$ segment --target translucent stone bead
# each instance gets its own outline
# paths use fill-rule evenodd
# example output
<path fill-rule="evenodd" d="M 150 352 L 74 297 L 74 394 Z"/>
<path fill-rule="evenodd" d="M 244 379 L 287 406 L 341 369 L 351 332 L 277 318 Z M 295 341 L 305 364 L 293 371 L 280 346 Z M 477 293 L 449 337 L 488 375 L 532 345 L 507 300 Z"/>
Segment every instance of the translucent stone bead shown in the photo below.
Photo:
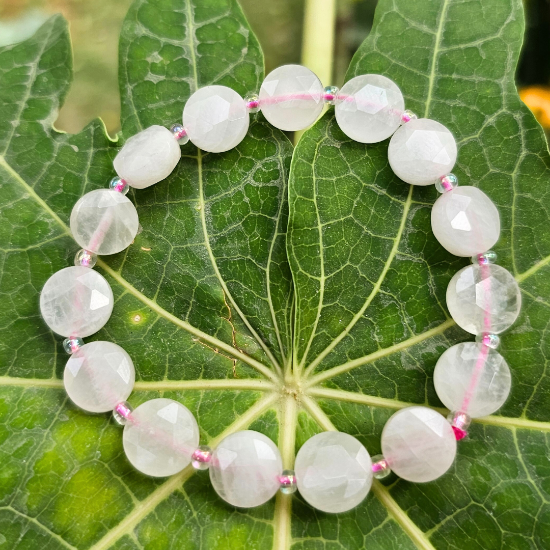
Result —
<path fill-rule="evenodd" d="M 135 380 L 135 370 L 131 359 L 125 350 L 113 343 L 104 341 L 94 341 L 83 346 L 72 354 L 67 363 L 64 372 L 64 383 L 65 389 L 71 400 L 79 407 L 88 412 L 99 413 L 110 411 L 120 402 L 126 400 L 132 391 Z"/>
<path fill-rule="evenodd" d="M 466 331 L 476 335 L 483 332 L 497 334 L 501 333 L 513 324 L 519 315 L 521 304 L 521 295 L 519 287 L 513 276 L 505 269 L 497 265 L 480 266 L 476 265 L 471 265 L 464 268 L 455 274 L 448 285 L 446 296 L 447 305 L 450 313 L 457 324 Z"/>
<path fill-rule="evenodd" d="M 431 213 L 431 222 L 433 233 L 442 246 L 453 255 L 467 257 L 485 252 L 496 243 L 500 235 L 500 219 L 498 209 L 485 193 L 475 187 L 463 186 L 443 194 L 434 203 Z"/>
<path fill-rule="evenodd" d="M 260 109 L 260 99 L 258 95 L 256 94 L 250 94 L 246 96 L 244 100 L 246 104 L 247 108 L 250 113 L 256 113 L 261 110 Z"/>
<path fill-rule="evenodd" d="M 236 91 L 224 86 L 214 85 L 198 89 L 186 102 L 183 112 L 183 124 L 192 143 L 196 146 L 205 151 L 217 153 L 232 149 L 242 141 L 248 131 L 249 123 L 249 113 L 245 101 Z"/>
<path fill-rule="evenodd" d="M 212 455 L 212 450 L 209 446 L 201 445 L 193 452 L 192 457 L 192 461 L 191 463 L 194 469 L 199 470 L 207 470 L 210 466 Z"/>
<path fill-rule="evenodd" d="M 389 144 L 388 155 L 390 165 L 395 174 L 404 181 L 410 184 L 423 186 L 432 184 L 439 178 L 452 171 L 457 157 L 457 147 L 454 137 L 446 127 L 434 120 L 421 118 L 411 121 L 403 125 L 394 133 Z"/>
<path fill-rule="evenodd" d="M 95 333 L 103 327 L 110 318 L 114 303 L 112 291 L 107 281 L 99 273 L 89 268 L 77 266 L 65 268 L 55 273 L 48 279 L 43 288 L 40 297 L 40 310 L 46 324 L 55 332 L 66 337 L 85 337 Z"/>
<path fill-rule="evenodd" d="M 66 338 L 62 344 L 64 349 L 66 353 L 71 354 L 76 351 L 84 345 L 83 339 L 78 337 L 72 338 Z"/>
<path fill-rule="evenodd" d="M 127 458 L 136 469 L 147 475 L 155 477 L 165 477 L 178 473 L 191 463 L 191 457 L 199 442 L 199 428 L 193 415 L 186 407 L 175 401 L 165 398 L 160 398 L 147 401 L 136 408 L 132 414 L 132 421 L 125 425 L 123 435 L 123 446 Z"/>
<path fill-rule="evenodd" d="M 481 344 L 488 347 L 492 349 L 497 349 L 500 344 L 500 338 L 498 335 L 489 333 L 481 333 L 477 334 L 475 339 L 477 343 Z"/>
<path fill-rule="evenodd" d="M 305 129 L 316 121 L 324 108 L 324 89 L 318 77 L 310 70 L 303 66 L 290 64 L 279 67 L 268 74 L 263 82 L 259 93 L 262 113 L 271 124 L 277 128 L 288 131 L 295 131 Z"/>
<path fill-rule="evenodd" d="M 330 513 L 338 513 L 347 511 L 358 505 L 367 495 L 371 487 L 373 475 L 371 459 L 365 447 L 354 437 L 346 433 L 330 431 L 318 434 L 308 439 L 300 449 L 296 457 L 295 466 L 298 488 L 301 495 L 310 505 L 322 511 Z"/>
<path fill-rule="evenodd" d="M 130 187 L 126 181 L 120 177 L 116 176 L 111 179 L 109 183 L 109 189 L 115 191 L 124 195 L 128 194 Z"/>
<path fill-rule="evenodd" d="M 279 478 L 280 488 L 281 493 L 286 494 L 292 494 L 296 492 L 297 488 L 297 482 L 294 470 L 284 470 Z"/>
<path fill-rule="evenodd" d="M 325 102 L 326 103 L 330 105 L 335 105 L 339 92 L 339 88 L 336 86 L 326 86 L 324 89 L 324 93 L 323 98 Z"/>
<path fill-rule="evenodd" d="M 387 139 L 397 130 L 401 123 L 401 118 L 404 108 L 404 98 L 398 86 L 391 80 L 384 76 L 375 74 L 368 74 L 355 77 L 348 81 L 340 90 L 338 103 L 335 108 L 336 119 L 343 132 L 349 137 L 361 143 L 375 143 Z"/>
<path fill-rule="evenodd" d="M 189 137 L 185 128 L 180 124 L 174 124 L 169 128 L 174 138 L 181 146 L 189 142 Z"/>
<path fill-rule="evenodd" d="M 452 411 L 464 411 L 474 418 L 489 415 L 498 410 L 505 402 L 509 394 L 511 386 L 511 376 L 509 368 L 503 357 L 495 350 L 474 342 L 465 342 L 451 347 L 442 354 L 437 363 L 434 372 L 434 384 L 438 396 L 445 406 Z"/>
<path fill-rule="evenodd" d="M 84 249 L 81 249 L 75 254 L 74 263 L 75 266 L 81 266 L 85 267 L 92 268 L 96 265 L 97 261 L 97 255 L 94 253 Z"/>
<path fill-rule="evenodd" d="M 213 452 L 210 469 L 210 478 L 213 486 L 220 497 L 229 503 L 237 507 L 248 508 L 258 506 L 266 502 L 275 495 L 279 488 L 279 477 L 283 471 L 281 455 L 277 447 L 272 440 L 260 433 L 249 430 L 234 433 L 224 438 Z"/>
<path fill-rule="evenodd" d="M 456 175 L 450 173 L 437 179 L 435 183 L 436 190 L 441 193 L 446 193 L 455 189 L 458 185 L 458 179 Z"/>
<path fill-rule="evenodd" d="M 133 241 L 137 233 L 139 223 L 137 211 L 132 202 L 125 195 L 109 189 L 98 189 L 88 193 L 79 199 L 73 208 L 70 219 L 70 228 L 76 242 L 85 249 L 100 255 L 106 255 L 118 253 L 128 247 Z"/>
<path fill-rule="evenodd" d="M 133 407 L 126 401 L 122 401 L 115 406 L 113 410 L 113 418 L 119 425 L 124 426 L 131 420 L 131 415 L 133 411 Z"/>
<path fill-rule="evenodd" d="M 443 416 L 434 410 L 419 406 L 413 406 L 401 410 L 392 415 L 385 425 L 381 438 L 382 452 L 389 466 L 397 475 L 406 480 L 414 482 L 428 482 L 436 479 L 442 475 L 452 466 L 456 453 L 456 439 L 451 426 Z"/>
<path fill-rule="evenodd" d="M 174 138 L 172 132 L 163 126 L 153 125 L 128 139 L 123 147 L 115 158 L 113 163 L 116 173 L 132 187 L 142 189 L 150 186 L 166 178 L 175 168 L 181 156 L 181 150 L 178 143 Z"/>
<path fill-rule="evenodd" d="M 383 455 L 376 455 L 372 457 L 372 469 L 374 478 L 379 480 L 384 479 L 391 474 L 391 470 L 388 464 Z"/>

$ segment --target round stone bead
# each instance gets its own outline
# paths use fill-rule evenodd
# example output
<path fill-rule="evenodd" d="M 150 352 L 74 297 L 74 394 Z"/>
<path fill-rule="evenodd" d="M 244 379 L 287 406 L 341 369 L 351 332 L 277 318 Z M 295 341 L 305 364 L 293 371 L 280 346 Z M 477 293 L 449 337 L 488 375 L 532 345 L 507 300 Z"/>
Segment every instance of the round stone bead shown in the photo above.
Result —
<path fill-rule="evenodd" d="M 413 406 L 401 410 L 392 415 L 385 425 L 381 438 L 382 452 L 388 465 L 397 475 L 406 480 L 414 482 L 428 482 L 436 479 L 445 473 L 453 463 L 456 453 L 456 440 L 452 427 L 443 416 L 434 410 L 419 406 Z"/>
<path fill-rule="evenodd" d="M 108 189 L 98 189 L 88 193 L 79 199 L 73 208 L 70 219 L 70 226 L 74 239 L 83 249 L 101 255 L 115 254 L 127 248 L 133 241 L 137 233 L 139 224 L 137 212 L 132 202 L 121 193 Z"/>
<path fill-rule="evenodd" d="M 278 491 L 280 485 L 279 478 L 283 471 L 281 455 L 277 447 L 272 440 L 260 433 L 249 430 L 234 433 L 224 438 L 213 452 L 210 468 L 210 477 L 213 487 L 221 498 L 235 506 L 245 508 L 255 507 L 265 503 Z"/>
<path fill-rule="evenodd" d="M 340 91 L 335 109 L 336 120 L 344 133 L 353 140 L 363 143 L 375 143 L 389 138 L 401 124 L 401 116 L 404 110 L 404 98 L 398 86 L 391 80 L 384 76 L 375 74 L 368 74 L 355 77 L 347 82 Z"/>
<path fill-rule="evenodd" d="M 347 511 L 358 505 L 367 495 L 371 487 L 373 475 L 371 459 L 365 447 L 354 437 L 346 433 L 330 431 L 318 434 L 308 439 L 300 449 L 296 457 L 295 467 L 298 489 L 302 497 L 312 506 L 322 511 L 330 513 L 338 513 Z"/>
<path fill-rule="evenodd" d="M 324 88 L 318 77 L 310 70 L 304 66 L 291 64 L 279 67 L 268 74 L 263 82 L 259 93 L 261 110 L 268 121 L 277 128 L 288 131 L 295 131 L 305 129 L 316 121 L 324 106 Z"/>
<path fill-rule="evenodd" d="M 187 100 L 183 112 L 183 124 L 192 143 L 196 146 L 205 151 L 217 153 L 226 151 L 235 147 L 242 141 L 248 131 L 249 123 L 249 112 L 243 98 L 236 92 L 230 88 L 223 86 L 216 85 L 200 88 Z"/>
<path fill-rule="evenodd" d="M 463 411 L 473 418 L 489 415 L 498 410 L 504 403 L 509 395 L 511 384 L 511 376 L 509 367 L 503 357 L 496 351 L 486 346 L 473 342 L 465 342 L 451 347 L 442 354 L 437 363 L 434 372 L 434 384 L 438 396 L 445 406 L 452 411 Z"/>
<path fill-rule="evenodd" d="M 99 413 L 110 411 L 120 402 L 126 400 L 132 391 L 135 379 L 135 372 L 132 360 L 124 349 L 113 343 L 105 341 L 95 341 L 84 345 L 73 353 L 67 362 L 64 372 L 64 386 L 71 400 L 79 407 L 88 412 Z"/>
<path fill-rule="evenodd" d="M 456 188 L 440 196 L 433 205 L 431 213 L 431 222 L 433 233 L 442 246 L 452 254 L 458 256 L 467 257 L 482 253 L 490 249 L 498 241 L 500 234 L 500 218 L 497 208 L 485 193 L 475 187 L 467 186 Z"/>
<path fill-rule="evenodd" d="M 513 276 L 505 269 L 500 266 L 499 265 L 471 265 L 464 268 L 455 274 L 448 285 L 446 296 L 447 305 L 450 313 L 457 324 L 466 331 L 476 335 L 483 332 L 497 334 L 501 333 L 513 324 L 519 315 L 521 304 L 521 293 L 518 285 Z"/>
<path fill-rule="evenodd" d="M 65 268 L 53 274 L 44 285 L 40 298 L 40 310 L 46 324 L 55 332 L 66 337 L 85 337 L 95 333 L 103 327 L 110 318 L 114 303 L 112 290 L 105 278 L 90 268 L 79 266 Z"/>
<path fill-rule="evenodd" d="M 404 181 L 411 184 L 424 186 L 434 184 L 437 179 L 452 171 L 457 157 L 457 148 L 455 140 L 450 131 L 440 123 L 430 119 L 418 119 L 407 122 L 395 132 L 390 141 L 388 152 L 389 163 L 395 174 Z"/>
<path fill-rule="evenodd" d="M 127 457 L 135 468 L 145 474 L 155 477 L 165 477 L 178 473 L 191 463 L 191 458 L 199 443 L 199 428 L 193 415 L 186 407 L 175 401 L 165 398 L 160 398 L 147 401 L 136 408 L 131 414 L 132 420 L 125 425 L 123 435 L 123 446 Z"/>
<path fill-rule="evenodd" d="M 171 131 L 163 126 L 153 125 L 128 139 L 123 147 L 115 158 L 113 165 L 116 173 L 132 187 L 139 189 L 148 187 L 166 178 L 175 168 L 181 156 L 181 150 Z"/>

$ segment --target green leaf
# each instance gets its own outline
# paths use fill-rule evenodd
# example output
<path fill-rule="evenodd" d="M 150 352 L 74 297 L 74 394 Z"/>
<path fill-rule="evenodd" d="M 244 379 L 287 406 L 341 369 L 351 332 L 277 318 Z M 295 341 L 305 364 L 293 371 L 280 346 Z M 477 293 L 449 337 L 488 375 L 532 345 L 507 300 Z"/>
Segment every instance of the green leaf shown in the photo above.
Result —
<path fill-rule="evenodd" d="M 64 19 L 52 17 L 30 41 L 0 49 L 0 234 L 2 238 L 0 294 L 0 549 L 162 549 L 173 548 L 313 550 L 358 549 L 542 548 L 550 533 L 549 393 L 546 373 L 550 246 L 546 181 L 550 173 L 550 160 L 542 131 L 518 98 L 513 79 L 523 31 L 521 0 L 380 0 L 373 31 L 354 58 L 348 76 L 374 71 L 392 77 L 406 93 L 407 107 L 449 125 L 459 141 L 458 177 L 485 190 L 500 208 L 504 228 L 497 249 L 501 262 L 520 281 L 524 302 L 523 315 L 503 339 L 503 353 L 513 369 L 513 392 L 501 415 L 476 420 L 451 472 L 432 484 L 376 483 L 365 502 L 350 513 L 332 516 L 314 511 L 298 497 L 281 496 L 256 510 L 235 510 L 216 497 L 206 474 L 186 470 L 170 479 L 152 480 L 134 471 L 123 455 L 120 431 L 106 415 L 88 416 L 69 404 L 61 380 L 65 359 L 59 340 L 43 324 L 37 307 L 39 292 L 49 275 L 70 264 L 77 248 L 66 225 L 73 204 L 82 194 L 105 185 L 113 174 L 112 160 L 121 143 L 109 141 L 99 120 L 74 137 L 51 129 L 71 76 L 70 44 Z M 247 427 L 261 431 L 279 443 L 286 467 L 292 467 L 295 449 L 319 430 L 336 428 L 359 437 L 373 455 L 379 452 L 381 428 L 394 410 L 416 402 L 440 408 L 430 377 L 439 354 L 452 343 L 471 338 L 450 321 L 443 297 L 449 278 L 465 263 L 442 250 L 430 232 L 429 215 L 434 189 L 410 189 L 392 175 L 387 163 L 387 142 L 368 147 L 345 139 L 329 113 L 303 136 L 294 154 L 290 178 L 289 267 L 285 250 L 287 180 L 291 148 L 286 138 L 257 115 L 243 144 L 222 155 L 204 154 L 187 144 L 175 173 L 154 187 L 130 193 L 144 228 L 126 252 L 102 259 L 97 268 L 108 278 L 117 299 L 112 319 L 94 338 L 121 343 L 134 359 L 138 375 L 132 404 L 163 395 L 179 400 L 198 417 L 202 443 L 214 445 L 226 434 Z M 263 75 L 261 50 L 235 0 L 137 0 L 128 13 L 121 36 L 120 58 L 123 140 L 148 125 L 178 122 L 185 100 L 197 87 L 219 82 L 243 94 L 258 90 Z"/>

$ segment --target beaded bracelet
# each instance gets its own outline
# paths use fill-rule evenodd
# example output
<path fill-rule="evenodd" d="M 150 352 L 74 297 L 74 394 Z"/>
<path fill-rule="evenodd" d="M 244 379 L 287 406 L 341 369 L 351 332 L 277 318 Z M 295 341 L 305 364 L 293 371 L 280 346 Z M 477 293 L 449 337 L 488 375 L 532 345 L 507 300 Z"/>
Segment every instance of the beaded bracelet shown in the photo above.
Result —
<path fill-rule="evenodd" d="M 45 322 L 55 332 L 66 337 L 63 344 L 70 356 L 64 372 L 64 386 L 75 405 L 94 414 L 112 411 L 116 421 L 123 426 L 123 448 L 133 466 L 144 474 L 159 477 L 174 475 L 190 464 L 200 470 L 208 468 L 215 491 L 231 505 L 247 508 L 265 504 L 278 490 L 291 494 L 298 489 L 305 500 L 319 510 L 335 513 L 347 511 L 359 504 L 369 492 L 373 477 L 380 479 L 392 472 L 412 482 L 429 482 L 444 474 L 453 465 L 457 440 L 464 438 L 471 418 L 492 414 L 505 402 L 511 387 L 510 369 L 497 350 L 499 335 L 518 317 L 522 298 L 517 284 L 508 270 L 494 264 L 497 256 L 490 249 L 500 237 L 499 211 L 485 194 L 476 187 L 457 187 L 457 179 L 451 172 L 457 157 L 457 146 L 449 129 L 434 120 L 420 119 L 405 108 L 403 95 L 395 83 L 382 75 L 362 75 L 349 80 L 340 91 L 332 86 L 324 88 L 316 75 L 303 66 L 289 65 L 276 69 L 265 78 L 258 95 L 243 97 L 225 86 L 208 86 L 198 90 L 188 100 L 183 111 L 183 123 L 171 127 L 151 126 L 129 139 L 113 161 L 118 176 L 111 181 L 110 188 L 91 191 L 76 202 L 69 221 L 73 236 L 82 249 L 76 254 L 74 267 L 65 268 L 50 277 L 41 292 L 40 307 Z M 84 344 L 82 339 L 103 328 L 113 310 L 113 294 L 107 281 L 92 269 L 99 255 L 118 253 L 131 244 L 138 231 L 138 216 L 134 205 L 125 195 L 130 187 L 143 189 L 169 176 L 181 156 L 179 144 L 189 141 L 206 152 L 219 153 L 234 147 L 246 136 L 250 114 L 261 110 L 266 119 L 280 130 L 303 130 L 317 119 L 326 103 L 334 105 L 337 123 L 347 136 L 362 143 L 374 143 L 389 138 L 388 162 L 397 176 L 411 185 L 435 184 L 441 195 L 433 205 L 431 219 L 433 233 L 445 249 L 458 256 L 471 257 L 473 263 L 457 272 L 449 283 L 446 296 L 449 312 L 458 325 L 476 337 L 476 342 L 463 342 L 444 351 L 434 370 L 434 387 L 443 404 L 452 411 L 447 419 L 429 407 L 413 406 L 400 410 L 388 419 L 381 436 L 382 454 L 372 458 L 358 439 L 341 432 L 323 432 L 312 437 L 301 446 L 295 460 L 295 470 L 284 470 L 279 448 L 266 435 L 248 430 L 230 434 L 213 450 L 199 444 L 199 427 L 191 412 L 178 402 L 163 398 L 149 400 L 133 410 L 126 400 L 134 387 L 135 373 L 131 357 L 118 345 L 100 340 Z"/>

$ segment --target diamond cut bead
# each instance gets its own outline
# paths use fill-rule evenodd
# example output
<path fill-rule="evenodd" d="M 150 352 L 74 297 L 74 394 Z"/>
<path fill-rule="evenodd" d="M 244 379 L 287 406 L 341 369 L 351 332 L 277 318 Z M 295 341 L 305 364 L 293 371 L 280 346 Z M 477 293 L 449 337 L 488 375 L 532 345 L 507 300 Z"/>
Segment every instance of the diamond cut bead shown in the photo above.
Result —
<path fill-rule="evenodd" d="M 262 113 L 272 125 L 282 130 L 291 131 L 303 130 L 315 122 L 322 111 L 324 106 L 324 89 L 318 77 L 308 68 L 298 65 L 285 65 L 277 68 L 267 75 L 261 86 L 259 94 Z"/>
<path fill-rule="evenodd" d="M 423 118 L 410 121 L 399 128 L 392 137 L 389 145 L 388 156 L 390 165 L 395 174 L 404 181 L 410 184 L 423 186 L 432 184 L 439 178 L 452 171 L 457 157 L 457 148 L 455 140 L 450 131 L 440 123 L 430 119 Z"/>
<path fill-rule="evenodd" d="M 131 201 L 121 193 L 108 189 L 98 189 L 88 193 L 79 199 L 73 208 L 70 219 L 70 225 L 73 236 L 76 242 L 85 249 L 96 254 L 103 255 L 115 254 L 127 248 L 133 241 L 137 233 L 139 223 L 136 209 Z"/>
<path fill-rule="evenodd" d="M 181 150 L 171 131 L 162 126 L 154 125 L 128 139 L 123 147 L 114 159 L 113 165 L 118 175 L 132 187 L 142 189 L 150 186 L 166 178 L 175 168 L 181 156 Z"/>
<path fill-rule="evenodd" d="M 147 401 L 136 408 L 132 414 L 132 422 L 125 424 L 123 435 L 123 447 L 128 459 L 136 469 L 145 474 L 155 477 L 165 477 L 178 473 L 191 463 L 191 457 L 199 442 L 199 430 L 196 420 L 190 411 L 178 402 L 164 398 L 160 398 Z"/>
<path fill-rule="evenodd" d="M 404 108 L 404 98 L 398 86 L 391 80 L 381 75 L 369 74 L 355 77 L 348 81 L 339 92 L 339 101 L 335 108 L 336 119 L 343 132 L 349 137 L 361 143 L 375 143 L 388 138 L 397 130 L 401 123 L 401 118 Z"/>
<path fill-rule="evenodd" d="M 490 415 L 499 409 L 505 402 L 509 394 L 511 386 L 511 376 L 509 368 L 503 357 L 495 350 L 474 342 L 465 342 L 451 347 L 442 354 L 437 363 L 434 372 L 434 385 L 438 396 L 445 406 L 452 411 L 462 411 L 474 418 Z"/>
<path fill-rule="evenodd" d="M 434 203 L 431 213 L 431 222 L 433 233 L 442 246 L 452 254 L 463 257 L 470 257 L 475 254 L 480 254 L 491 248 L 498 241 L 500 234 L 500 218 L 497 208 L 487 195 L 477 188 L 469 186 L 463 186 L 443 194 Z"/>
<path fill-rule="evenodd" d="M 381 436 L 382 452 L 389 466 L 397 475 L 406 480 L 414 482 L 426 482 L 434 480 L 441 476 L 452 466 L 456 453 L 456 439 L 451 426 L 443 416 L 434 410 L 418 406 L 404 408 L 397 412 L 387 421 Z"/>
<path fill-rule="evenodd" d="M 300 449 L 296 457 L 295 467 L 298 489 L 301 495 L 311 506 L 328 513 L 338 513 L 347 511 L 358 505 L 367 495 L 371 487 L 373 475 L 371 459 L 366 449 L 356 438 L 346 433 L 330 431 L 318 434 L 308 439 Z"/>
<path fill-rule="evenodd" d="M 198 89 L 186 102 L 183 112 L 183 124 L 192 143 L 196 146 L 205 151 L 216 153 L 224 152 L 235 147 L 245 138 L 249 125 L 249 113 L 244 99 L 235 91 L 225 86 L 214 85 Z"/>
<path fill-rule="evenodd" d="M 111 411 L 118 403 L 127 399 L 133 388 L 135 377 L 135 372 L 132 360 L 123 348 L 113 343 L 105 341 L 94 341 L 83 346 L 72 354 L 67 362 L 64 372 L 64 386 L 70 398 L 77 406 L 89 412 L 98 413 Z"/>
<path fill-rule="evenodd" d="M 232 433 L 223 439 L 213 453 L 209 472 L 212 485 L 220 497 L 229 503 L 237 507 L 248 508 L 258 506 L 266 502 L 275 495 L 279 488 L 279 477 L 283 471 L 281 456 L 277 447 L 272 440 L 260 433 L 250 430 Z"/>
<path fill-rule="evenodd" d="M 474 335 L 484 332 L 498 334 L 502 332 L 512 325 L 518 317 L 521 306 L 521 293 L 518 285 L 513 276 L 505 269 L 497 265 L 471 265 L 464 268 L 455 274 L 448 285 L 446 296 L 447 306 L 452 317 L 460 327 Z"/>
<path fill-rule="evenodd" d="M 66 337 L 86 337 L 100 330 L 110 318 L 114 303 L 112 291 L 107 281 L 98 273 L 90 268 L 79 266 L 65 268 L 55 273 L 48 279 L 43 288 L 40 297 L 40 310 L 46 324 L 56 333 Z"/>

